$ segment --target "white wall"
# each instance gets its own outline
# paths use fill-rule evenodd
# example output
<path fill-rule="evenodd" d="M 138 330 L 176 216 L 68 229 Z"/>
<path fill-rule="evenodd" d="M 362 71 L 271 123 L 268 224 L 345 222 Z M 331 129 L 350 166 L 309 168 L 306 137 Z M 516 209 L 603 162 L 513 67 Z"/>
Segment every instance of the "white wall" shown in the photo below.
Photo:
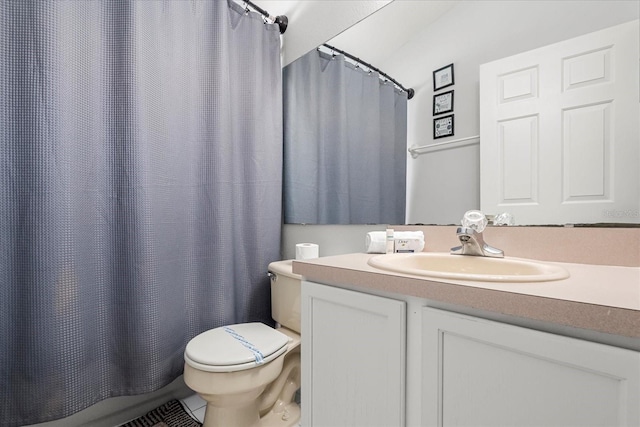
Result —
<path fill-rule="evenodd" d="M 462 1 L 417 35 L 378 66 L 406 86 L 416 89 L 416 96 L 408 103 L 408 145 L 423 145 L 466 137 L 479 135 L 479 65 L 497 59 L 639 18 L 640 1 L 593 0 L 577 1 L 506 1 Z M 458 223 L 463 213 L 468 209 L 479 208 L 479 150 L 477 145 L 424 154 L 417 159 L 408 158 L 407 201 L 407 223 L 446 224 Z M 455 136 L 432 141 L 432 71 L 454 62 L 455 74 L 455 85 L 448 88 L 454 90 Z"/>
<path fill-rule="evenodd" d="M 320 257 L 350 253 L 365 252 L 365 241 L 367 232 L 372 231 L 382 231 L 387 228 L 383 225 L 315 225 L 293 224 L 285 224 L 283 229 L 281 249 L 282 259 L 295 259 L 295 245 L 298 243 L 314 243 L 319 245 L 319 253 Z"/>

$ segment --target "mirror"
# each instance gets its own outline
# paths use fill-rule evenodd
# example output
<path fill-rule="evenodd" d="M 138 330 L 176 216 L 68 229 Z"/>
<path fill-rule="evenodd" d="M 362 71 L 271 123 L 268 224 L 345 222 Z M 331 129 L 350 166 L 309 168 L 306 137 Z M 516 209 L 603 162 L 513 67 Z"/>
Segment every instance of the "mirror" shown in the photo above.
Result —
<path fill-rule="evenodd" d="M 323 49 L 312 51 L 283 68 L 284 145 L 283 156 L 283 202 L 285 223 L 328 224 L 359 224 L 403 223 L 406 216 L 406 130 L 408 93 L 381 79 L 377 73 L 362 65 L 353 64 L 346 55 L 332 50 L 327 52 Z"/>
<path fill-rule="evenodd" d="M 435 1 L 421 2 L 396 0 L 327 42 L 376 66 L 403 84 L 416 90 L 416 96 L 408 102 L 407 146 L 429 146 L 441 141 L 464 140 L 457 144 L 433 146 L 428 153 L 415 158 L 407 155 L 407 195 L 406 224 L 457 224 L 465 211 L 480 208 L 479 99 L 479 65 L 639 18 L 639 6 L 636 0 L 626 1 L 494 1 Z M 455 132 L 453 136 L 436 140 L 432 138 L 433 71 L 451 63 L 455 64 L 455 84 L 446 90 L 455 89 Z M 597 223 L 614 222 L 636 224 L 640 222 L 638 210 L 631 209 L 615 221 L 605 217 Z"/>

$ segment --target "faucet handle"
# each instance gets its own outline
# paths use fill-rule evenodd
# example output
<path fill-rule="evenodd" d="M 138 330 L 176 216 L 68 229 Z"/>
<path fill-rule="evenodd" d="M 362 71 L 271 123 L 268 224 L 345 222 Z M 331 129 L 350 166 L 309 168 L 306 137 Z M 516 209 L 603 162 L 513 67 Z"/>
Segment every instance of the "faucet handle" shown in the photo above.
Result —
<path fill-rule="evenodd" d="M 481 211 L 477 210 L 470 210 L 465 213 L 463 218 L 461 222 L 462 226 L 475 230 L 477 232 L 482 232 L 488 224 L 488 221 L 486 217 Z"/>
<path fill-rule="evenodd" d="M 506 225 L 511 226 L 515 225 L 515 220 L 513 215 L 507 212 L 505 212 L 495 216 L 494 223 L 496 225 Z"/>

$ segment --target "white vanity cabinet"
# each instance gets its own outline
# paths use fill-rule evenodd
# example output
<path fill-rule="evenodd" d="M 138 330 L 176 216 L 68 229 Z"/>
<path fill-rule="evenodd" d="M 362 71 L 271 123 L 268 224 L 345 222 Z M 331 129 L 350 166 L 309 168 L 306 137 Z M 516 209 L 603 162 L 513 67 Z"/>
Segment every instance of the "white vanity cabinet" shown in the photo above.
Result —
<path fill-rule="evenodd" d="M 426 307 L 422 311 L 422 415 L 423 425 L 452 427 L 457 426 L 640 426 L 640 354 L 634 351 L 552 334 Z"/>
<path fill-rule="evenodd" d="M 435 301 L 396 294 L 362 292 L 304 281 L 302 289 L 302 423 L 303 427 L 378 426 L 563 426 L 640 426 L 640 352 L 528 328 L 486 319 L 432 307 L 441 305 Z"/>
<path fill-rule="evenodd" d="M 405 409 L 405 337 L 406 319 L 405 302 L 308 282 L 303 282 L 302 289 L 302 423 L 305 427 L 336 427 L 343 426 L 384 427 L 404 425 Z"/>

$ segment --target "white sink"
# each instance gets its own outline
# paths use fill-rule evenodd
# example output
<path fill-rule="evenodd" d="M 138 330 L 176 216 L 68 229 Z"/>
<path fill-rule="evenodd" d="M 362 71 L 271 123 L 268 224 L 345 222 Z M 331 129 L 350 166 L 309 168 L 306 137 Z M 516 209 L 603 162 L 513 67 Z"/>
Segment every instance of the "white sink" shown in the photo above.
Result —
<path fill-rule="evenodd" d="M 375 256 L 369 259 L 368 264 L 374 267 L 406 274 L 425 276 L 433 278 L 442 278 L 460 280 L 502 282 L 534 282 L 560 280 L 569 277 L 568 271 L 557 265 L 511 257 L 493 258 L 472 256 L 454 255 L 446 253 L 419 252 L 421 253 L 400 253 Z"/>

